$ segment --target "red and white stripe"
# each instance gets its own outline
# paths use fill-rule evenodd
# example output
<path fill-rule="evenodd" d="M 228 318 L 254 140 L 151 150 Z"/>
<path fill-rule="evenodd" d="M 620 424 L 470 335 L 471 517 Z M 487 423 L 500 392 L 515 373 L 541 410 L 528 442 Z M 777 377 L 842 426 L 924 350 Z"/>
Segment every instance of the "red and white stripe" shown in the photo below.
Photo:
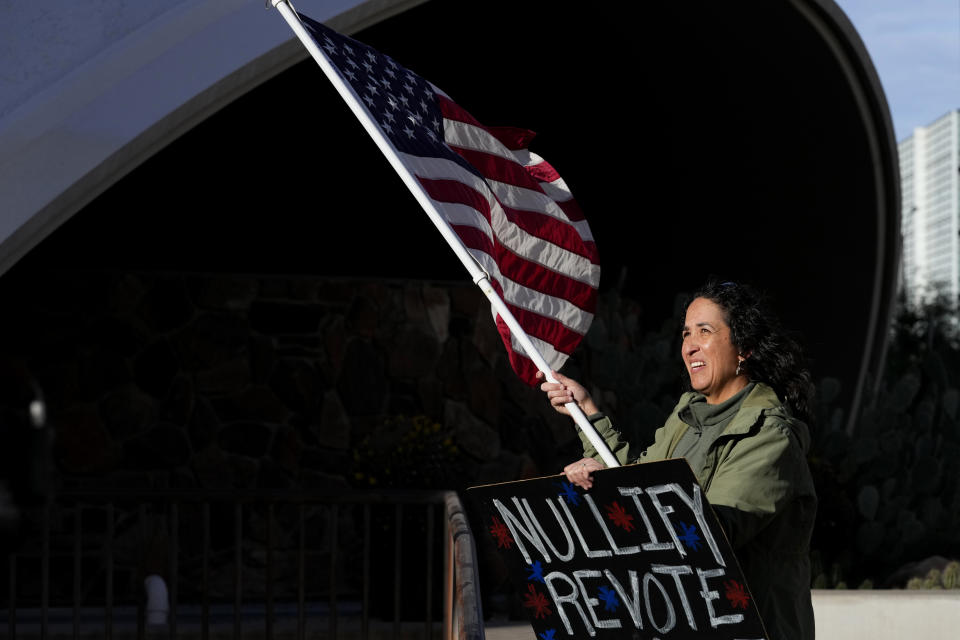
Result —
<path fill-rule="evenodd" d="M 447 144 L 485 177 L 481 179 L 453 161 L 401 154 L 448 222 L 491 278 L 491 282 L 552 369 L 559 369 L 582 339 L 591 324 L 595 310 L 600 268 L 596 246 L 588 225 L 564 181 L 548 163 L 525 148 L 534 134 L 522 129 L 486 127 L 440 92 L 437 97 L 444 120 L 444 137 Z M 515 372 L 528 383 L 534 384 L 536 368 L 511 335 L 505 323 L 493 313 Z"/>

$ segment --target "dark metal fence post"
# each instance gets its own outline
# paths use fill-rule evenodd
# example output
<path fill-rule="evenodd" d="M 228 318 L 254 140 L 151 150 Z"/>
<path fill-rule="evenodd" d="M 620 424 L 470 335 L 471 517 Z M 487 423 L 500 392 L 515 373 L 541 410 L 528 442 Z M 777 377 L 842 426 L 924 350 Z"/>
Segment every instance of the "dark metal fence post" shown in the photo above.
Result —
<path fill-rule="evenodd" d="M 142 585 L 137 593 L 137 636 L 138 640 L 143 640 L 146 635 L 146 595 Z M 141 531 L 141 540 L 147 540 L 146 521 L 146 505 L 141 502 L 138 507 L 138 520 Z"/>
<path fill-rule="evenodd" d="M 266 564 L 265 571 L 265 578 L 266 582 L 265 587 L 265 632 L 267 638 L 272 638 L 273 634 L 273 561 L 272 550 L 273 552 L 273 538 L 272 534 L 274 514 L 274 506 L 272 502 L 267 506 L 266 528 L 265 535 L 265 560 Z"/>
<path fill-rule="evenodd" d="M 393 636 L 394 640 L 399 640 L 400 636 L 401 618 L 401 593 L 402 581 L 401 577 L 402 563 L 402 518 L 403 508 L 401 502 L 395 505 L 395 528 L 394 551 L 394 617 Z"/>
<path fill-rule="evenodd" d="M 170 640 L 175 640 L 177 636 L 179 591 L 178 587 L 179 579 L 179 505 L 175 500 L 171 505 L 170 541 L 169 592 L 170 608 L 168 625 Z"/>
<path fill-rule="evenodd" d="M 362 605 L 361 636 L 362 640 L 369 640 L 370 595 L 370 562 L 371 546 L 370 542 L 371 532 L 371 508 L 369 504 L 365 504 L 363 510 L 363 565 L 362 588 Z"/>
<path fill-rule="evenodd" d="M 209 567 L 210 545 L 210 502 L 206 499 L 202 505 L 202 520 L 203 536 L 202 545 L 201 616 L 201 636 L 203 640 L 208 640 L 209 636 Z"/>
<path fill-rule="evenodd" d="M 336 582 L 337 548 L 338 541 L 337 534 L 339 525 L 338 522 L 339 512 L 337 504 L 331 505 L 330 520 L 330 571 L 329 575 L 330 601 L 330 618 L 329 622 L 331 638 L 337 638 L 337 586 Z"/>
<path fill-rule="evenodd" d="M 242 503 L 238 501 L 235 503 L 234 524 L 235 568 L 235 588 L 234 611 L 234 636 L 235 640 L 240 640 L 241 636 L 241 621 L 242 589 L 243 585 L 242 574 Z"/>
<path fill-rule="evenodd" d="M 305 636 L 305 567 L 306 560 L 305 553 L 305 505 L 302 501 L 299 505 L 298 515 L 299 524 L 298 529 L 299 533 L 298 546 L 298 612 L 297 627 L 298 631 L 297 636 L 298 640 L 304 640 Z"/>
<path fill-rule="evenodd" d="M 82 507 L 78 504 L 75 509 L 74 528 L 74 547 L 73 570 L 74 574 L 73 587 L 73 636 L 74 640 L 78 640 L 80 633 L 80 607 L 82 598 L 81 594 L 82 578 Z"/>
<path fill-rule="evenodd" d="M 426 537 L 426 570 L 425 635 L 425 640 L 432 640 L 433 613 L 432 609 L 433 587 L 432 581 L 433 571 L 434 518 L 435 505 L 429 503 L 426 507 L 427 532 Z"/>
<path fill-rule="evenodd" d="M 16 603 L 17 581 L 16 571 L 17 569 L 17 556 L 14 552 L 8 555 L 9 564 L 8 568 L 9 574 L 9 587 L 8 620 L 8 635 L 11 640 L 15 640 L 16 636 Z"/>
<path fill-rule="evenodd" d="M 46 640 L 47 636 L 47 625 L 49 605 L 50 575 L 50 525 L 52 504 L 49 499 L 43 510 L 43 525 L 41 559 L 41 617 L 40 634 L 41 640 Z"/>
<path fill-rule="evenodd" d="M 110 501 L 107 505 L 107 529 L 104 553 L 105 551 L 105 619 L 104 623 L 106 640 L 112 639 L 113 621 L 113 542 L 115 530 L 115 522 L 114 503 Z"/>

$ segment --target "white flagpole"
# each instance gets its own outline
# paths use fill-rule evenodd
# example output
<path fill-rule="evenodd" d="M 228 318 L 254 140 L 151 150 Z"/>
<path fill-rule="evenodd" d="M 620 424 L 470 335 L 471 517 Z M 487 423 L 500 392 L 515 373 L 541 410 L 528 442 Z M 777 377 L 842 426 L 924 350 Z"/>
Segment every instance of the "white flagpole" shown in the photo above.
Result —
<path fill-rule="evenodd" d="M 280 13 L 298 38 L 318 64 L 357 118 L 411 192 L 470 274 L 473 281 L 478 285 L 525 352 L 549 382 L 558 382 L 552 375 L 550 367 L 490 283 L 488 275 L 471 255 L 460 239 L 439 212 L 421 185 L 403 163 L 392 144 L 372 119 L 349 84 L 344 81 L 307 31 L 286 0 L 268 0 Z M 572 402 L 564 405 L 608 467 L 618 467 L 620 464 L 576 403 Z"/>

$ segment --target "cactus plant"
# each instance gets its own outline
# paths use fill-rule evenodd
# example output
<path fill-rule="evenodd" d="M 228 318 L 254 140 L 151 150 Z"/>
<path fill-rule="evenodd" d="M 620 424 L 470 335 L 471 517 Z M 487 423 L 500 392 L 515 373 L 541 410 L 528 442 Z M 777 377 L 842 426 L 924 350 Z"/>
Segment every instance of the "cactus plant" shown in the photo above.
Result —
<path fill-rule="evenodd" d="M 839 395 L 842 387 L 841 382 L 836 378 L 830 377 L 826 377 L 820 380 L 817 390 L 817 399 L 819 403 L 826 405 L 832 403 Z"/>
<path fill-rule="evenodd" d="M 912 374 L 907 374 L 900 379 L 894 386 L 888 398 L 888 406 L 891 412 L 899 412 L 906 411 L 913 401 L 921 386 L 921 381 L 918 375 Z"/>
<path fill-rule="evenodd" d="M 957 418 L 958 406 L 960 406 L 960 392 L 955 388 L 949 388 L 942 395 L 941 401 L 945 416 L 950 420 L 954 420 Z"/>
<path fill-rule="evenodd" d="M 867 520 L 873 520 L 876 514 L 880 498 L 879 492 L 874 485 L 866 485 L 860 491 L 857 501 L 860 514 Z"/>
<path fill-rule="evenodd" d="M 941 581 L 945 589 L 960 589 L 960 562 L 952 561 L 945 567 L 941 577 Z"/>
<path fill-rule="evenodd" d="M 881 549 L 886 531 L 886 527 L 881 523 L 873 521 L 865 521 L 860 526 L 857 533 L 857 545 L 862 554 L 868 556 L 873 554 Z"/>
<path fill-rule="evenodd" d="M 941 578 L 941 572 L 936 569 L 931 569 L 923 580 L 922 583 L 922 588 L 927 589 L 943 589 L 940 578 Z"/>

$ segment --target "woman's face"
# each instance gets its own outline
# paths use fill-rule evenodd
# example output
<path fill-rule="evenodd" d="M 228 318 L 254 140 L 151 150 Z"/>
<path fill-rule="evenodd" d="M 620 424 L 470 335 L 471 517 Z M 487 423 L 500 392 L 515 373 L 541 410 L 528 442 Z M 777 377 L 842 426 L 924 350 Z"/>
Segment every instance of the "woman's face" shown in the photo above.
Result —
<path fill-rule="evenodd" d="M 723 309 L 711 300 L 704 298 L 696 298 L 687 309 L 682 335 L 682 355 L 693 389 L 705 395 L 709 404 L 718 404 L 733 396 L 748 384 L 747 375 L 736 375 L 739 359 L 737 347 L 731 341 L 731 331 L 724 318 Z"/>

